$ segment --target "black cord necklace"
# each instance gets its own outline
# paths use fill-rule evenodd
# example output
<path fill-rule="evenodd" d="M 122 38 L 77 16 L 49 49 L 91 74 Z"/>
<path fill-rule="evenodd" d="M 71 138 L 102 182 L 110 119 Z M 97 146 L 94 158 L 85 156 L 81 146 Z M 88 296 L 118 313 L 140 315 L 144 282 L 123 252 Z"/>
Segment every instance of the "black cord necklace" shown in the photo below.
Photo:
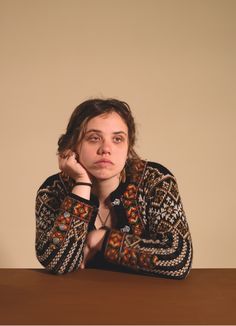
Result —
<path fill-rule="evenodd" d="M 108 219 L 110 215 L 110 211 L 109 211 L 107 216 L 106 217 L 104 221 L 103 221 L 99 212 L 98 213 L 98 217 L 103 227 L 104 226 L 105 226 Z"/>

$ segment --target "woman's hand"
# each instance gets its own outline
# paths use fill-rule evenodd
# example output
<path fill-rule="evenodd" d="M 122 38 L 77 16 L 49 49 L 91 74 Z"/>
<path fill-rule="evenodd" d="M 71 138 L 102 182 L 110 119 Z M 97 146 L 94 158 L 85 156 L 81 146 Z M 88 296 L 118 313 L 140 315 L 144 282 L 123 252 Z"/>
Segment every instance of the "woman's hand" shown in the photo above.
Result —
<path fill-rule="evenodd" d="M 83 182 L 87 182 L 91 183 L 91 180 L 88 173 L 83 166 L 79 163 L 77 158 L 76 157 L 77 153 L 70 151 L 72 150 L 67 150 L 62 154 L 58 156 L 59 169 L 67 175 L 71 177 L 74 181 L 79 182 L 79 181 Z"/>
<path fill-rule="evenodd" d="M 87 237 L 86 242 L 83 253 L 83 260 L 80 266 L 80 269 L 84 269 L 88 261 L 92 259 L 97 252 L 101 250 L 103 242 L 106 232 L 106 230 L 102 229 L 98 230 L 94 230 L 88 233 Z"/>

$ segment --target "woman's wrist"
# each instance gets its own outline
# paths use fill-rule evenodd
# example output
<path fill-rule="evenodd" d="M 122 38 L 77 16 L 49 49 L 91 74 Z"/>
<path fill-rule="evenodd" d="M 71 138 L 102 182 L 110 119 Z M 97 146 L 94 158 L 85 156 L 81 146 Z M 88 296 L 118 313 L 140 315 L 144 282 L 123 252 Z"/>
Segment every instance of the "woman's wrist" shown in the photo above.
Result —
<path fill-rule="evenodd" d="M 76 181 L 72 189 L 72 193 L 76 195 L 85 199 L 89 200 L 90 198 L 92 183 L 89 181 L 78 181 L 77 183 Z"/>
<path fill-rule="evenodd" d="M 78 182 L 91 183 L 91 181 L 89 177 L 87 176 L 80 177 L 82 176 L 73 178 L 74 182 L 77 183 Z"/>

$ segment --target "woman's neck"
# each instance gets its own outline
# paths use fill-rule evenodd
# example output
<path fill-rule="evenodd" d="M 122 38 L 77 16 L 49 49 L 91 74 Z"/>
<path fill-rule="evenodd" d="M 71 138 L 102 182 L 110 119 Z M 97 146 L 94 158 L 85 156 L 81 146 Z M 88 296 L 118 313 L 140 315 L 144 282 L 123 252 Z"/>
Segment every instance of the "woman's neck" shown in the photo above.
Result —
<path fill-rule="evenodd" d="M 118 176 L 115 177 L 107 180 L 94 180 L 93 183 L 92 192 L 98 197 L 100 204 L 100 205 L 104 207 L 108 205 L 108 203 L 107 201 L 111 192 L 113 192 L 118 186 L 120 181 Z"/>

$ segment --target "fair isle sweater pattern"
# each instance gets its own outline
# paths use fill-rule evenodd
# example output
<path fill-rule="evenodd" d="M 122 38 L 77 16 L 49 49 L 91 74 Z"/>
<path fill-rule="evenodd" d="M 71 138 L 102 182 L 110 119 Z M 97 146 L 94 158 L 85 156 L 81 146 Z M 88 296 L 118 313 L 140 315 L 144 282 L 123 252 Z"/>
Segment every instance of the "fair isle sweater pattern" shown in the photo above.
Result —
<path fill-rule="evenodd" d="M 125 221 L 125 226 L 107 231 L 103 248 L 104 259 L 115 266 L 122 266 L 141 273 L 176 279 L 183 279 L 188 275 L 192 262 L 192 243 L 189 229 L 175 177 L 164 167 L 157 163 L 141 161 L 136 167 L 137 174 L 119 187 L 111 194 L 110 198 L 117 216 Z M 83 250 L 87 234 L 93 227 L 98 210 L 98 200 L 92 196 L 90 201 L 70 193 L 74 183 L 70 178 L 64 177 L 61 172 L 48 178 L 39 189 L 36 198 L 36 254 L 39 261 L 45 268 L 54 273 L 61 274 L 73 271 L 78 269 L 83 257 Z"/>

